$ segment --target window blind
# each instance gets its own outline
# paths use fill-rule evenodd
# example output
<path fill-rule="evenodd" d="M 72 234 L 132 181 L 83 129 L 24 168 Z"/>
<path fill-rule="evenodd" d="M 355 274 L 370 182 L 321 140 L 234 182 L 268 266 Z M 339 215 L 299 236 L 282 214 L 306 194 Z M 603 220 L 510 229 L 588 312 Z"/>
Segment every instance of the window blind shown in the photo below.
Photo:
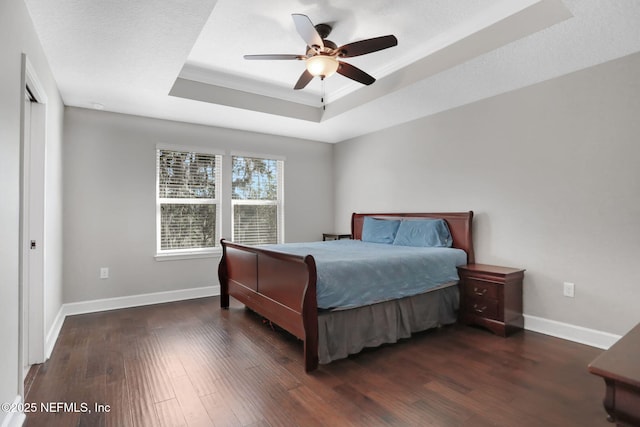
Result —
<path fill-rule="evenodd" d="M 157 158 L 158 164 L 158 198 L 200 198 L 215 199 L 218 167 L 217 155 L 159 149 Z"/>
<path fill-rule="evenodd" d="M 157 249 L 158 253 L 167 252 L 180 252 L 196 250 L 204 250 L 215 247 L 218 241 L 219 219 L 220 212 L 218 207 L 219 195 L 221 155 L 166 149 L 157 149 L 157 196 L 156 200 L 157 216 Z"/>
<path fill-rule="evenodd" d="M 233 237 L 234 242 L 246 244 L 262 244 L 277 243 L 281 241 L 282 205 L 282 179 L 283 161 L 279 160 L 242 156 L 232 156 L 232 183 Z"/>

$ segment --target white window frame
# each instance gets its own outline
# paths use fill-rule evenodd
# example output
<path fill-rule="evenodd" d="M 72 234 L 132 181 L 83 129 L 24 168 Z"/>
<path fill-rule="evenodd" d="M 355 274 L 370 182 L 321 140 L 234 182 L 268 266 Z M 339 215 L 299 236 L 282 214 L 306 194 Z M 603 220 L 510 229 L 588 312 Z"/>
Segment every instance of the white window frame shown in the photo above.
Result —
<path fill-rule="evenodd" d="M 221 248 L 219 243 L 222 227 L 222 198 L 223 194 L 222 183 L 223 154 L 221 151 L 208 149 L 204 147 L 185 146 L 165 144 L 157 144 L 154 151 L 155 155 L 155 171 L 156 177 L 155 192 L 156 226 L 156 250 L 155 259 L 159 261 L 211 257 L 221 255 Z M 197 153 L 216 156 L 216 169 L 215 173 L 216 185 L 215 198 L 211 199 L 159 198 L 159 177 L 158 150 L 166 150 Z M 211 204 L 216 205 L 216 225 L 214 243 L 214 247 L 208 248 L 196 248 L 161 250 L 161 205 L 166 203 L 187 204 Z"/>
<path fill-rule="evenodd" d="M 230 193 L 231 205 L 230 209 L 231 231 L 232 241 L 235 241 L 235 231 L 234 208 L 237 205 L 275 205 L 277 213 L 276 217 L 277 225 L 277 243 L 284 243 L 284 165 L 286 158 L 281 156 L 265 154 L 241 152 L 231 152 L 229 164 L 231 168 L 229 174 L 232 178 L 233 168 L 233 157 L 243 157 L 277 161 L 277 200 L 251 200 L 233 199 L 233 195 Z M 230 182 L 230 188 L 232 188 L 232 182 Z"/>

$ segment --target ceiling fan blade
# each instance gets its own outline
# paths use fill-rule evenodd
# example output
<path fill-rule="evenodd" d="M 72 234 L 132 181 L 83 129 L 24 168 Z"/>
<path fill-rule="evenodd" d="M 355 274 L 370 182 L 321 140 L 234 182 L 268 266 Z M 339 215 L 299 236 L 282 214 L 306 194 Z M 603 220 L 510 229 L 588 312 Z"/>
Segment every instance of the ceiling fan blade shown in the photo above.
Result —
<path fill-rule="evenodd" d="M 337 73 L 366 85 L 369 85 L 375 82 L 376 79 L 370 75 L 358 68 L 350 64 L 343 62 L 339 62 Z"/>
<path fill-rule="evenodd" d="M 303 89 L 314 77 L 309 71 L 305 69 L 305 70 L 300 77 L 294 87 L 295 90 Z"/>
<path fill-rule="evenodd" d="M 318 46 L 316 47 L 322 48 L 325 46 L 321 37 L 318 33 L 310 19 L 306 15 L 302 14 L 292 14 L 292 18 L 293 18 L 296 29 L 302 38 L 309 47 Z"/>
<path fill-rule="evenodd" d="M 261 54 L 259 55 L 244 55 L 244 59 L 249 60 L 299 60 L 306 59 L 306 57 L 302 55 L 290 54 Z"/>
<path fill-rule="evenodd" d="M 353 57 L 370 53 L 389 48 L 397 45 L 398 41 L 395 36 L 391 35 L 379 37 L 358 41 L 344 45 L 338 48 L 340 58 L 341 57 Z"/>

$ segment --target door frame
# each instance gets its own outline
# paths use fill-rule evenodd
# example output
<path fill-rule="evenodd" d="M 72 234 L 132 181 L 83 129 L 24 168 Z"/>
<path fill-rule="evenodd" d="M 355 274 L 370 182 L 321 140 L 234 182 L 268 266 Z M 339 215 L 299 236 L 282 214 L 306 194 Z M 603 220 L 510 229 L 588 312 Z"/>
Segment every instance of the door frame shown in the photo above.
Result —
<path fill-rule="evenodd" d="M 45 319 L 44 300 L 45 278 L 45 172 L 46 146 L 46 112 L 47 98 L 46 93 L 37 75 L 26 54 L 22 54 L 21 93 L 21 154 L 20 200 L 19 314 L 19 380 L 21 396 L 24 394 L 23 385 L 26 366 L 45 361 Z M 31 112 L 26 112 L 25 94 L 27 90 L 34 100 L 29 106 Z M 31 249 L 31 240 L 36 242 L 35 249 Z"/>

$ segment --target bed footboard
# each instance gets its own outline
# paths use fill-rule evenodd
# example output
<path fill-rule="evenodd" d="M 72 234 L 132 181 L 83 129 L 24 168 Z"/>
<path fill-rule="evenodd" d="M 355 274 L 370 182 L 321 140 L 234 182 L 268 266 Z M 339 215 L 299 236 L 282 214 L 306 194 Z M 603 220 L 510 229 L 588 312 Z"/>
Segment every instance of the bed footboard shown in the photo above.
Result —
<path fill-rule="evenodd" d="M 229 308 L 229 296 L 233 297 L 261 315 L 283 328 L 304 342 L 305 371 L 310 372 L 318 367 L 318 315 L 316 293 L 316 266 L 313 256 L 300 256 L 271 251 L 256 247 L 231 243 L 222 238 L 221 242 L 223 253 L 218 272 L 221 289 L 221 308 Z"/>

